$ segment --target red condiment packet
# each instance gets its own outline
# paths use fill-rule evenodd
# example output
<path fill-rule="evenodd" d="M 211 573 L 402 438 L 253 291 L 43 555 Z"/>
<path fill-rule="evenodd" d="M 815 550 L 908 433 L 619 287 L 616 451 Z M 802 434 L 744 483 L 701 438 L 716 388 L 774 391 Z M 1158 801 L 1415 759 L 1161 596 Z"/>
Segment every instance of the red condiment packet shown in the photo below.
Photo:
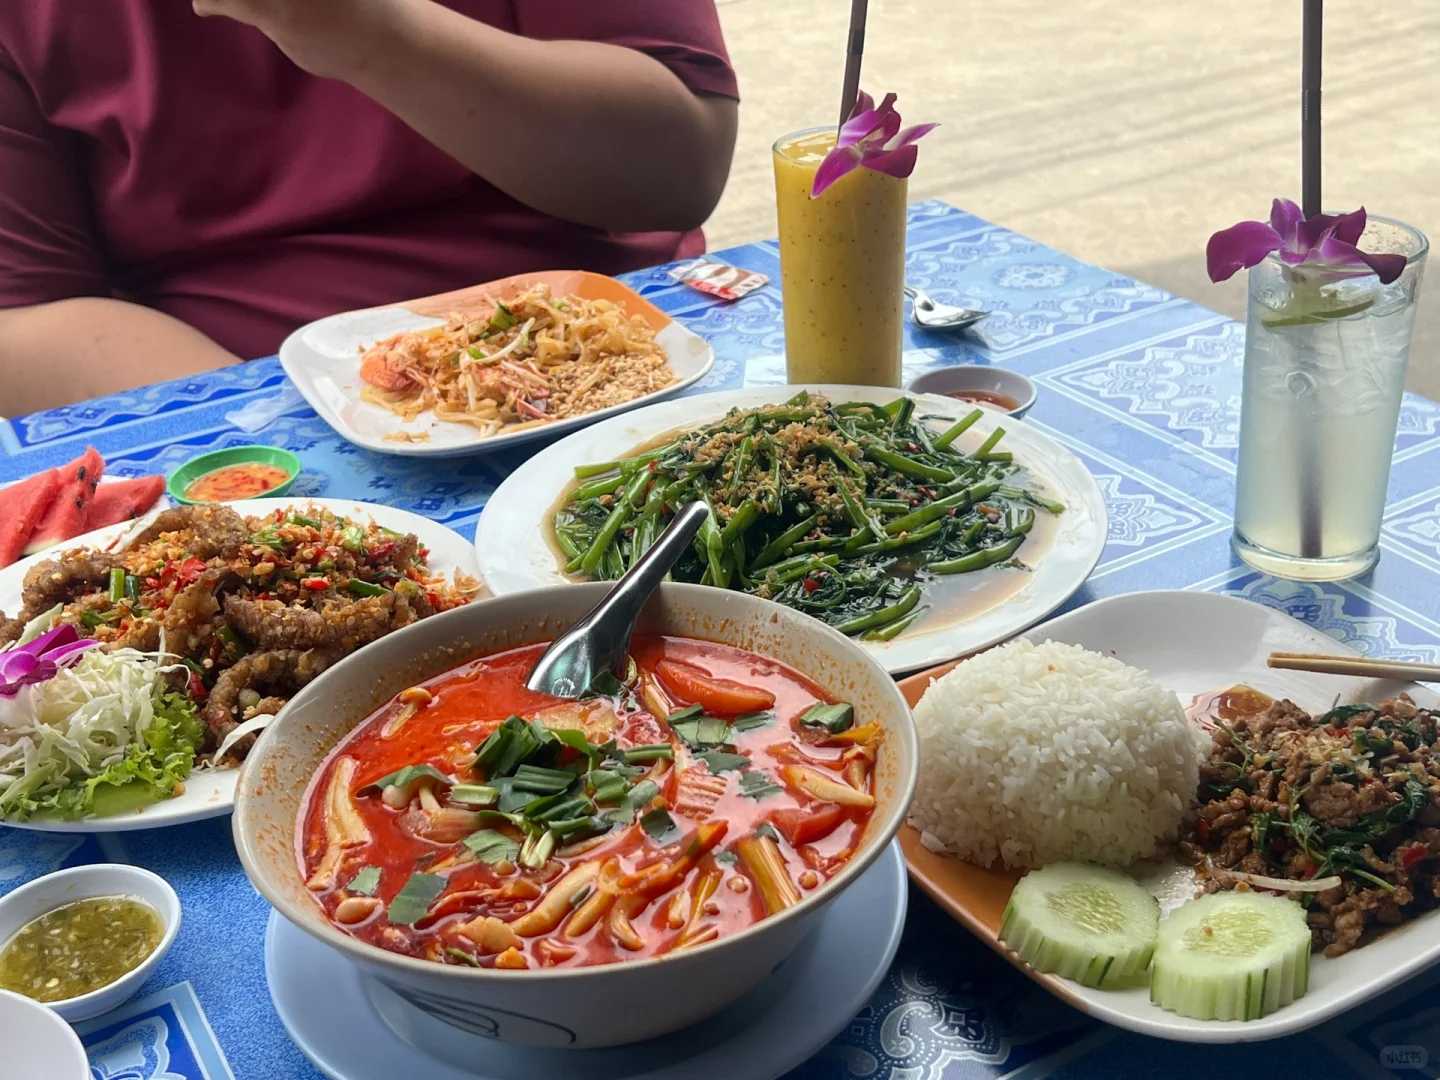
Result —
<path fill-rule="evenodd" d="M 755 271 L 738 268 L 710 258 L 698 258 L 671 268 L 669 272 L 672 277 L 699 291 L 726 301 L 736 300 L 761 287 L 768 281 L 768 276 Z"/>

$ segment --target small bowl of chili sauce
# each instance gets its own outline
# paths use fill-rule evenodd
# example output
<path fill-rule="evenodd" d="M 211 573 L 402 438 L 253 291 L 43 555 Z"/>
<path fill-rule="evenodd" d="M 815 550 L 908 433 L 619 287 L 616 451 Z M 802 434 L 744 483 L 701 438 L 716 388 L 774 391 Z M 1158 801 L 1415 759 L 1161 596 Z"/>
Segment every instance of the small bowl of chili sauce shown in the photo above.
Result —
<path fill-rule="evenodd" d="M 168 477 L 167 490 L 172 499 L 181 504 L 219 503 L 284 494 L 291 488 L 300 471 L 300 460 L 292 453 L 277 447 L 251 445 L 229 448 L 204 454 L 187 462 Z"/>
<path fill-rule="evenodd" d="M 932 370 L 912 380 L 906 388 L 913 393 L 933 393 L 1005 412 L 1017 418 L 1021 417 L 1033 406 L 1037 393 L 1036 385 L 1026 376 L 1007 369 L 982 365 L 958 365 Z"/>

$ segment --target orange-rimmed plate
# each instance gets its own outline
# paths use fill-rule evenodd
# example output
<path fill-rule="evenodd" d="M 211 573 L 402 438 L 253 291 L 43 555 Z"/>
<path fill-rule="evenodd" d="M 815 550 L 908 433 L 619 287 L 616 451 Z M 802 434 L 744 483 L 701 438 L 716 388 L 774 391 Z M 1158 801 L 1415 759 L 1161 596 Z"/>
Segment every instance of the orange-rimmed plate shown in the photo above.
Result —
<path fill-rule="evenodd" d="M 433 296 L 328 316 L 294 331 L 281 346 L 279 359 L 288 377 L 316 412 L 346 441 L 376 452 L 418 457 L 452 457 L 507 448 L 530 440 L 552 437 L 615 414 L 660 400 L 693 385 L 712 368 L 715 354 L 707 342 L 614 278 L 581 270 L 557 270 L 521 274 Z M 439 326 L 450 313 L 488 312 L 495 305 L 541 283 L 549 285 L 554 295 L 611 300 L 653 327 L 677 381 L 661 390 L 610 407 L 556 421 L 486 435 L 467 424 L 443 421 L 426 411 L 409 422 L 386 409 L 363 400 L 359 374 L 361 350 L 395 333 Z"/>
<path fill-rule="evenodd" d="M 1051 640 L 1084 646 L 1145 670 L 1188 703 L 1194 696 L 1243 682 L 1275 697 L 1287 697 L 1311 712 L 1323 711 L 1337 702 L 1375 702 L 1403 691 L 1424 707 L 1437 708 L 1440 697 L 1418 684 L 1272 670 L 1265 661 L 1271 651 L 1322 652 L 1335 655 L 1358 655 L 1353 648 L 1280 611 L 1237 597 L 1190 591 L 1156 591 L 1102 599 L 1037 626 L 1021 636 L 1037 642 Z M 1365 945 L 1334 959 L 1313 955 L 1307 994 L 1262 1019 L 1247 1021 L 1204 1021 L 1182 1017 L 1150 1003 L 1147 987 L 1103 991 L 1030 969 L 998 939 L 1002 913 L 1019 873 L 981 867 L 925 849 L 916 830 L 906 824 L 897 835 L 912 880 L 956 920 L 1051 993 L 1084 1012 L 1106 1022 L 1144 1034 L 1179 1041 L 1218 1043 L 1265 1040 L 1301 1031 L 1360 1004 L 1440 960 L 1440 909 L 1431 911 L 1391 929 Z M 1194 872 L 1171 858 L 1131 870 L 1168 912 L 1194 894 Z M 953 661 L 907 678 L 898 684 L 913 707 L 933 680 L 956 666 Z"/>

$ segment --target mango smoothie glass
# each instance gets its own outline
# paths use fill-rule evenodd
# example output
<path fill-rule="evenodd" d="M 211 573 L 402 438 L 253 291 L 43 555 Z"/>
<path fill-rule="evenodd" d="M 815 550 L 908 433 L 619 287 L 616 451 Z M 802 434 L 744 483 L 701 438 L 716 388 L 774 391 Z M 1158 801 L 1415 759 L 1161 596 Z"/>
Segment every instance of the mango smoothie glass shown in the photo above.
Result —
<path fill-rule="evenodd" d="M 781 262 L 781 279 L 788 381 L 793 384 L 822 383 L 899 386 L 902 378 L 901 360 L 907 180 L 867 168 L 854 169 L 812 200 L 810 194 L 816 170 L 837 139 L 833 126 L 796 132 L 778 139 L 773 148 Z"/>

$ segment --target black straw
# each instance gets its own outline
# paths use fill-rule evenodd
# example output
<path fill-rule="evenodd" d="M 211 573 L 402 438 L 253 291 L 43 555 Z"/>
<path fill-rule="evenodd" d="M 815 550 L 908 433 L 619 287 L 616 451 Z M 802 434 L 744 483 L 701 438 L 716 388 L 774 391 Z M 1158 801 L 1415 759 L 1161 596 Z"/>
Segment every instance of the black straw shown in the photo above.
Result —
<path fill-rule="evenodd" d="M 868 8 L 868 0 L 851 0 L 851 11 L 847 43 L 847 53 L 839 121 L 839 126 L 843 126 L 850 114 L 858 97 Z"/>
<path fill-rule="evenodd" d="M 1321 212 L 1321 96 L 1323 0 L 1304 0 L 1302 47 L 1302 96 L 1301 100 L 1302 146 L 1302 208 L 1307 219 Z"/>
<path fill-rule="evenodd" d="M 1304 0 L 1302 39 L 1301 139 L 1302 143 L 1302 210 L 1307 219 L 1322 212 L 1321 171 L 1321 95 L 1323 0 Z M 1317 475 L 1319 449 L 1312 429 L 1309 455 L 1301 448 L 1297 481 L 1300 488 L 1299 553 L 1302 558 L 1321 558 L 1323 553 L 1323 513 L 1319 479 Z"/>

